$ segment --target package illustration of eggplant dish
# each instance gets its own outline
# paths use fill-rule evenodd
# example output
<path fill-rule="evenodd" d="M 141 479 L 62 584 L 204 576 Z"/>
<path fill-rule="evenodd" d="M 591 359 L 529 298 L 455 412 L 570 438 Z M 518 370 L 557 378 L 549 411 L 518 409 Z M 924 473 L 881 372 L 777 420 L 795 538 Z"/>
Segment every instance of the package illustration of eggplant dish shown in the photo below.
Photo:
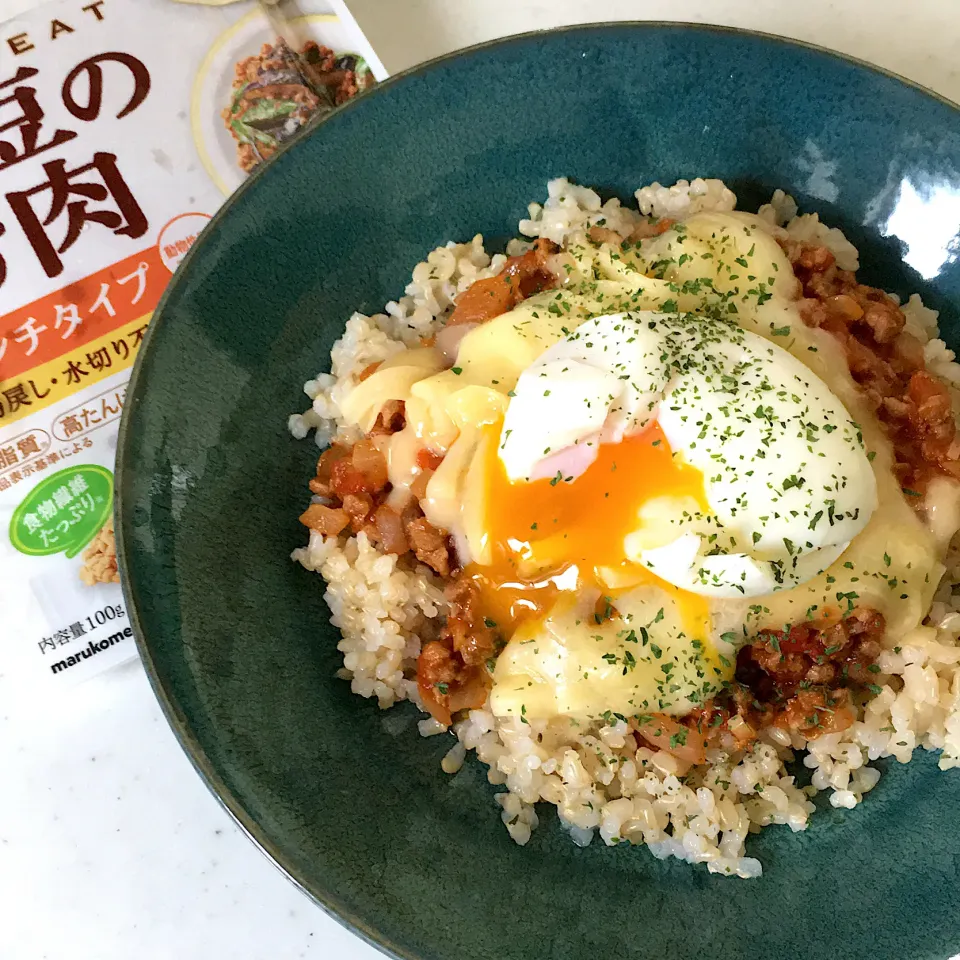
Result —
<path fill-rule="evenodd" d="M 248 172 L 275 152 L 279 146 L 293 137 L 307 121 L 332 109 L 375 83 L 375 79 L 363 58 L 353 53 L 340 54 L 311 40 L 296 54 L 283 39 L 279 39 L 272 44 L 265 44 L 257 55 L 237 62 L 231 103 L 223 112 L 223 118 L 228 129 L 237 142 L 237 163 L 244 172 Z"/>

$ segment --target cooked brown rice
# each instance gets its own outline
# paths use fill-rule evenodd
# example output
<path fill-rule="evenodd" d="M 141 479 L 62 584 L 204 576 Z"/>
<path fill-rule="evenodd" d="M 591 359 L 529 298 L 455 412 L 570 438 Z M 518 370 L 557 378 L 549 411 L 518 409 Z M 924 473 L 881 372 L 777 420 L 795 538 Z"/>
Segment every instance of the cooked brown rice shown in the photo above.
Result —
<path fill-rule="evenodd" d="M 536 803 L 553 803 L 573 842 L 586 846 L 596 837 L 609 846 L 624 841 L 646 845 L 655 856 L 706 864 L 711 872 L 754 878 L 762 873 L 759 861 L 745 854 L 747 834 L 773 823 L 803 831 L 814 808 L 811 797 L 828 790 L 833 807 L 852 808 L 875 786 L 881 774 L 870 762 L 886 756 L 907 763 L 917 747 L 940 750 L 940 768 L 960 766 L 960 604 L 952 591 L 960 576 L 960 554 L 949 555 L 946 574 L 924 625 L 904 636 L 891 639 L 878 664 L 893 679 L 864 709 L 852 727 L 807 743 L 800 735 L 769 726 L 750 749 L 730 754 L 712 749 L 705 764 L 680 777 L 678 763 L 670 754 L 635 745 L 623 720 L 575 725 L 567 717 L 545 721 L 498 718 L 486 709 L 473 710 L 449 730 L 430 717 L 419 722 L 421 735 L 450 735 L 452 744 L 441 765 L 446 774 L 458 771 L 470 749 L 488 766 L 489 781 L 507 788 L 497 798 L 505 826 L 516 843 L 526 844 L 538 822 Z M 441 581 L 430 569 L 376 551 L 364 534 L 330 539 L 312 531 L 308 545 L 293 551 L 293 558 L 324 577 L 333 622 L 341 630 L 342 675 L 354 692 L 387 708 L 404 699 L 420 705 L 414 673 L 422 641 L 436 636 L 446 610 Z M 311 408 L 289 418 L 289 430 L 300 439 L 313 430 L 321 448 L 336 434 L 354 439 L 339 417 L 339 406 L 364 368 L 435 332 L 449 315 L 455 297 L 475 280 L 499 273 L 506 256 L 487 254 L 479 234 L 470 241 L 436 248 L 415 269 L 403 296 L 374 317 L 354 313 L 332 351 L 332 369 L 303 385 Z M 697 211 L 733 209 L 737 199 L 720 181 L 699 179 L 667 188 L 655 183 L 636 192 L 639 213 L 613 200 L 603 203 L 594 191 L 560 179 L 549 182 L 546 203 L 532 204 L 518 228 L 525 237 L 562 241 L 571 232 L 599 222 L 627 233 L 643 214 L 678 217 Z M 828 246 L 844 269 L 857 269 L 858 253 L 840 231 L 820 223 L 816 214 L 799 215 L 793 199 L 778 190 L 759 214 L 795 238 Z M 937 316 L 914 294 L 904 306 L 909 331 L 924 342 L 928 368 L 951 385 L 960 384 L 960 365 L 938 335 Z M 801 788 L 785 766 L 803 750 L 803 764 L 813 771 L 811 785 Z M 525 250 L 526 242 L 515 239 L 508 247 L 509 255 Z M 949 535 L 960 523 L 960 518 L 946 518 Z"/>

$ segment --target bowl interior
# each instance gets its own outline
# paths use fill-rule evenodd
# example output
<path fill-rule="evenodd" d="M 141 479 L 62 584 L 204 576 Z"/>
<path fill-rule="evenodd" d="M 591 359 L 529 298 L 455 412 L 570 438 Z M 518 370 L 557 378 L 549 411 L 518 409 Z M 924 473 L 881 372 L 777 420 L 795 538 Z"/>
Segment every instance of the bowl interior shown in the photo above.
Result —
<path fill-rule="evenodd" d="M 321 580 L 287 559 L 305 535 L 297 521 L 318 451 L 286 433 L 286 417 L 307 405 L 300 385 L 328 365 L 330 347 L 353 310 L 372 314 L 401 293 L 413 265 L 438 243 L 482 233 L 491 246 L 512 235 L 530 200 L 543 200 L 546 180 L 561 174 L 627 200 L 640 184 L 703 175 L 725 178 L 749 209 L 781 186 L 860 246 L 864 280 L 905 295 L 917 290 L 941 313 L 946 338 L 956 342 L 960 293 L 956 210 L 960 186 L 960 115 L 955 108 L 880 72 L 808 48 L 736 32 L 667 25 L 618 25 L 527 36 L 448 58 L 389 83 L 343 109 L 277 157 L 224 207 L 181 268 L 151 328 L 131 385 L 119 450 L 119 529 L 125 588 L 143 656 L 175 729 L 197 766 L 239 821 L 305 890 L 386 949 L 403 956 L 451 960 L 694 957 L 721 950 L 728 959 L 808 957 L 945 958 L 960 950 L 960 901 L 955 895 L 960 774 L 938 772 L 933 754 L 891 769 L 865 803 L 851 812 L 823 808 L 803 833 L 773 827 L 748 843 L 765 868 L 761 880 L 734 881 L 636 849 L 573 846 L 550 811 L 526 848 L 515 847 L 501 825 L 483 767 L 473 758 L 452 778 L 439 768 L 448 738 L 419 739 L 410 706 L 382 713 L 332 676 L 339 663 Z"/>

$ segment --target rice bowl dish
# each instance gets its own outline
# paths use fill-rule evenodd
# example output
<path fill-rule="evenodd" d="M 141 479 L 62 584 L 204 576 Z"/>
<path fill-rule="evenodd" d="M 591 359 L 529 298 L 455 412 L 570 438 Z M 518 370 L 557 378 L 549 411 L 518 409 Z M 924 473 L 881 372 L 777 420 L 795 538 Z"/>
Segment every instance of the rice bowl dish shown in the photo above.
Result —
<path fill-rule="evenodd" d="M 655 856 L 705 864 L 711 872 L 752 878 L 762 866 L 747 854 L 747 835 L 773 823 L 804 830 L 821 790 L 835 807 L 853 808 L 878 783 L 877 758 L 908 761 L 916 747 L 940 750 L 943 770 L 960 764 L 955 534 L 960 523 L 960 453 L 955 424 L 960 367 L 937 334 L 936 317 L 914 294 L 906 303 L 857 282 L 858 252 L 845 238 L 779 191 L 755 215 L 738 211 L 732 191 L 713 179 L 640 188 L 635 210 L 560 178 L 549 183 L 546 203 L 533 205 L 504 254 L 485 251 L 481 237 L 437 248 L 415 267 L 405 295 L 372 318 L 355 313 L 332 352 L 330 370 L 304 385 L 312 406 L 289 419 L 290 431 L 323 447 L 302 521 L 311 533 L 293 558 L 323 576 L 350 688 L 386 708 L 409 699 L 425 711 L 420 734 L 452 736 L 443 771 L 454 773 L 472 750 L 487 767 L 509 835 L 523 845 L 538 824 L 537 804 L 552 804 L 574 843 L 645 844 Z M 812 773 L 806 785 L 787 767 L 798 760 Z"/>

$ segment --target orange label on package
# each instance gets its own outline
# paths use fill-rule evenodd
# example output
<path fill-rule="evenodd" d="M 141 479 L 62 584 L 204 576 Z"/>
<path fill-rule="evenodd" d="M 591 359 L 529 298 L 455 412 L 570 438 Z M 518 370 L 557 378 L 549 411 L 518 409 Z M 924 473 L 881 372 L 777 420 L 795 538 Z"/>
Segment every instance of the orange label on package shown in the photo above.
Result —
<path fill-rule="evenodd" d="M 35 371 L 42 366 L 96 340 L 152 310 L 170 279 L 170 272 L 163 264 L 158 248 L 154 246 L 141 251 L 41 298 L 0 318 L 0 381 L 6 386 L 26 371 Z M 5 415 L 11 413 L 9 406 L 0 401 Z"/>
<path fill-rule="evenodd" d="M 29 371 L 24 377 L 12 384 L 4 383 L 0 389 L 0 405 L 4 412 L 0 423 L 9 424 L 59 402 L 82 388 L 87 388 L 132 366 L 152 314 L 146 314 L 118 329 L 111 330 L 96 339 Z"/>

